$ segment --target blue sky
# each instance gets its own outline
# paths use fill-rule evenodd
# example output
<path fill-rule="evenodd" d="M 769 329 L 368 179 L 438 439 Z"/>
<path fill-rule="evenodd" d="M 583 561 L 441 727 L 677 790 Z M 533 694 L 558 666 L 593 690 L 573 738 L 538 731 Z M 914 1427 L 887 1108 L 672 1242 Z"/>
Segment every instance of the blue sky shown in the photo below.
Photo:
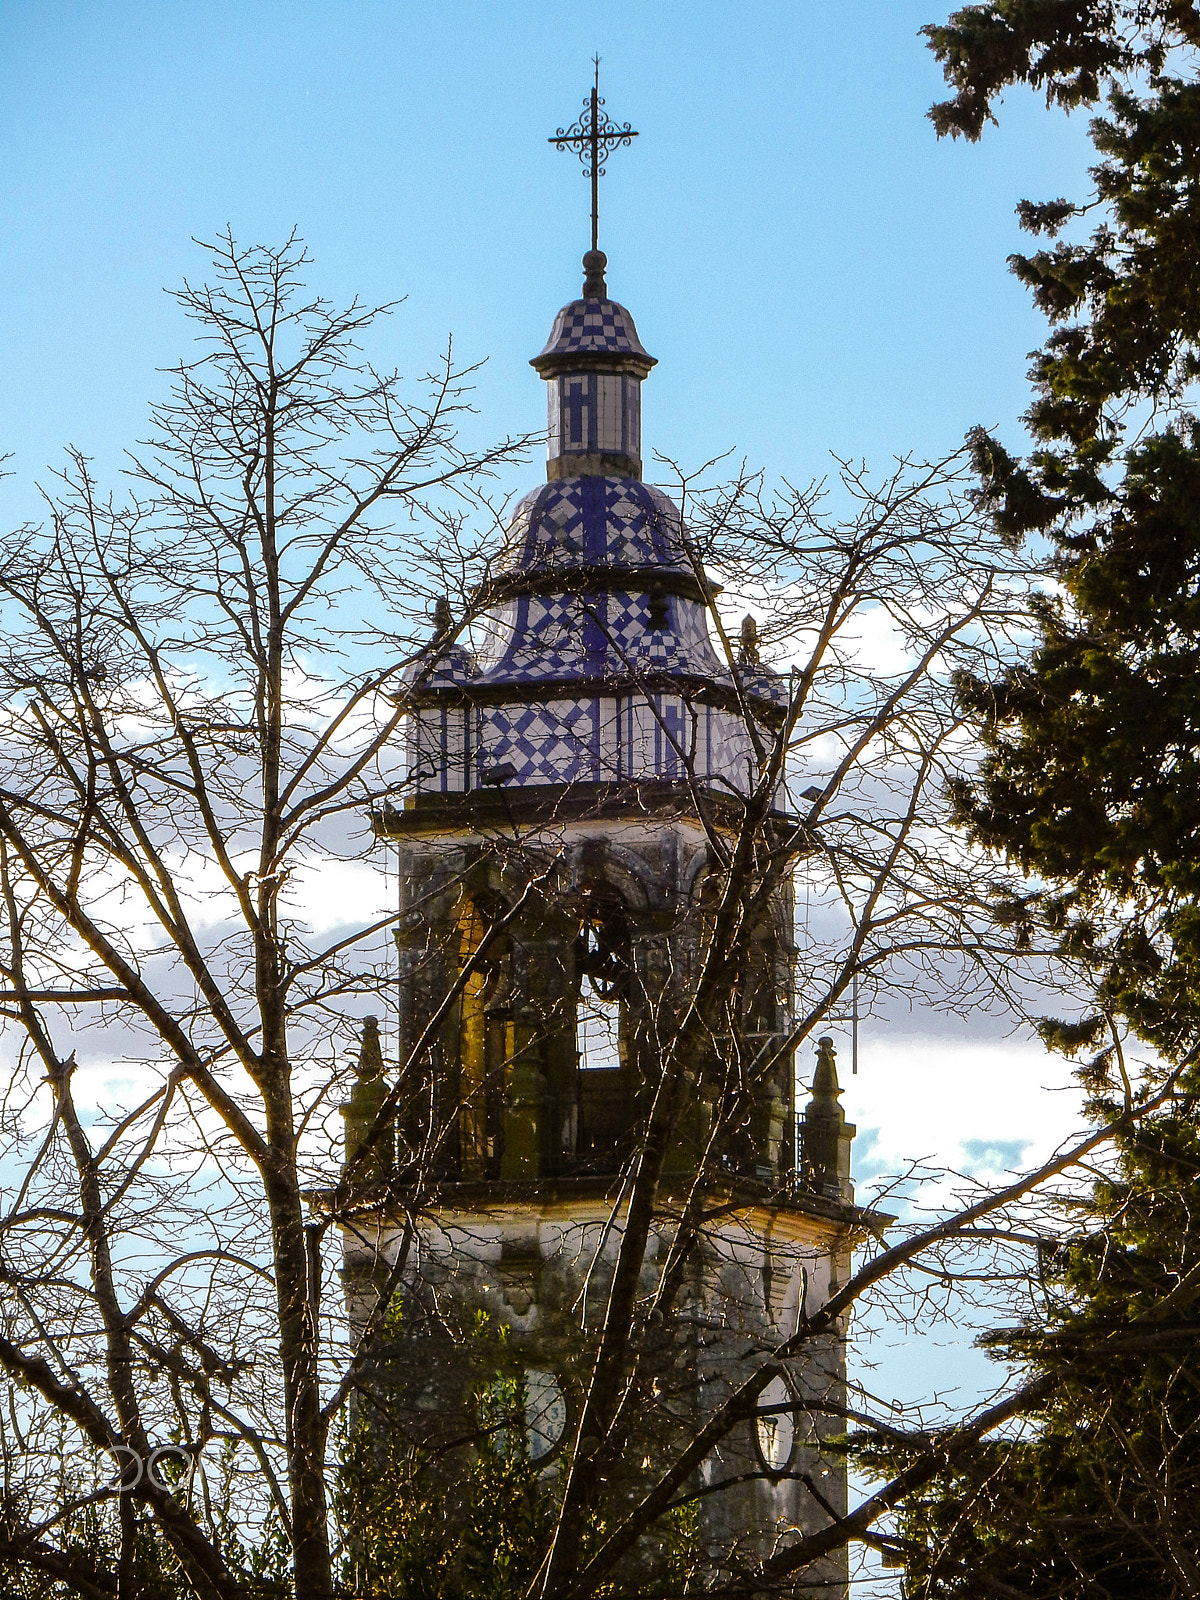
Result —
<path fill-rule="evenodd" d="M 794 480 L 822 472 L 830 449 L 883 465 L 893 452 L 947 452 L 980 419 L 1013 436 L 1027 398 L 1024 371 L 1042 326 L 1004 263 L 1021 241 L 1012 213 L 1019 196 L 1079 192 L 1088 156 L 1084 129 L 1019 96 L 980 147 L 937 141 L 924 114 L 942 81 L 917 29 L 942 15 L 935 0 L 610 3 L 603 7 L 417 0 L 11 0 L 0 6 L 0 275 L 0 435 L 17 471 L 2 500 L 9 516 L 32 507 L 32 482 L 70 441 L 115 470 L 123 447 L 144 431 L 146 403 L 162 386 L 154 372 L 187 349 L 188 330 L 163 289 L 206 269 L 193 240 L 230 224 L 240 240 L 277 242 L 295 225 L 311 246 L 313 283 L 334 298 L 407 299 L 373 350 L 417 374 L 453 333 L 460 354 L 489 362 L 478 384 L 481 433 L 542 426 L 541 388 L 527 366 L 560 303 L 578 293 L 578 259 L 587 242 L 587 188 L 576 162 L 547 145 L 547 134 L 576 115 L 598 50 L 609 111 L 641 130 L 634 147 L 613 156 L 603 198 L 602 242 L 610 257 L 610 291 L 634 311 L 645 344 L 661 360 L 646 393 L 646 442 L 691 463 L 729 447 Z"/>

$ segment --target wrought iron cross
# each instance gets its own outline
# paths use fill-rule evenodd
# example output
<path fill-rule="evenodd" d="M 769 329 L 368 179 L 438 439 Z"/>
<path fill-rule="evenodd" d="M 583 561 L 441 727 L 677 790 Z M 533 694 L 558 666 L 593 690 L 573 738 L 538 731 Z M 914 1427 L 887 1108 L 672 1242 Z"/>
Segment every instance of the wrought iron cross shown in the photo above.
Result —
<path fill-rule="evenodd" d="M 555 135 L 547 140 L 561 150 L 574 150 L 583 165 L 584 177 L 590 177 L 592 204 L 592 252 L 598 251 L 598 180 L 605 172 L 604 162 L 613 149 L 629 145 L 638 134 L 629 124 L 615 124 L 603 109 L 605 102 L 599 95 L 599 56 L 595 61 L 595 78 L 593 88 L 584 102 L 584 114 L 568 128 L 559 127 Z"/>

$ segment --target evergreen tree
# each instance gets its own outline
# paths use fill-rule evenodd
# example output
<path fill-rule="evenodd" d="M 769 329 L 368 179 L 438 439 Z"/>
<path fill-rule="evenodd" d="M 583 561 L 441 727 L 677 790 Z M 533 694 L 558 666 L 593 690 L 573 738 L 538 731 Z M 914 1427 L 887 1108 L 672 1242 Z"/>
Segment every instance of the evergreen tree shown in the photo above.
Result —
<path fill-rule="evenodd" d="M 1194 384 L 1200 369 L 1200 85 L 1193 51 L 1200 45 L 1200 9 L 1174 0 L 1118 4 L 1070 0 L 994 0 L 926 30 L 957 95 L 930 113 L 939 132 L 977 137 L 997 95 L 1011 83 L 1042 87 L 1052 103 L 1071 107 L 1107 99 L 1107 114 L 1093 121 L 1095 195 L 1087 202 L 1022 203 L 1018 212 L 1028 230 L 1053 235 L 1096 206 L 1103 219 L 1088 237 L 1012 258 L 1012 265 L 1054 327 L 1031 372 L 1036 396 L 1026 418 L 1035 448 L 1020 461 L 980 431 L 973 441 L 984 501 L 1010 537 L 1048 536 L 1057 589 L 1037 607 L 1040 641 L 1031 661 L 994 684 L 967 683 L 964 693 L 986 719 L 991 749 L 982 787 L 959 794 L 961 811 L 977 836 L 1046 881 L 1046 890 L 1008 915 L 1044 913 L 1062 927 L 1073 951 L 1095 961 L 1106 1007 L 1123 1014 L 1170 1055 L 1182 1054 L 1198 1036 L 1200 956 L 1200 712 L 1195 687 L 1200 639 L 1200 435 L 1194 411 Z"/>
<path fill-rule="evenodd" d="M 956 95 L 930 113 L 939 132 L 977 138 L 1004 88 L 1026 83 L 1063 108 L 1106 105 L 1090 127 L 1098 157 L 1091 200 L 1020 204 L 1022 225 L 1051 239 L 1095 207 L 1100 225 L 1011 261 L 1053 327 L 1032 365 L 1031 454 L 1019 460 L 980 430 L 972 438 L 983 503 L 1008 537 L 1045 539 L 1053 587 L 1036 605 L 1037 642 L 1028 662 L 993 683 L 963 681 L 962 694 L 984 722 L 989 754 L 979 783 L 958 788 L 958 813 L 976 839 L 1019 863 L 1035 884 L 1028 896 L 997 905 L 1020 943 L 1040 919 L 1093 975 L 1095 1009 L 1079 1023 L 1043 1025 L 1047 1041 L 1076 1056 L 1096 1115 L 1115 1115 L 1148 1084 L 1130 1080 L 1117 1038 L 1126 1023 L 1158 1051 L 1146 1082 L 1178 1072 L 1175 1100 L 1120 1143 L 1118 1163 L 1067 1222 L 1063 1245 L 1046 1255 L 1028 1318 L 990 1340 L 997 1356 L 1052 1379 L 1048 1398 L 1020 1436 L 987 1441 L 905 1511 L 909 1594 L 1177 1595 L 1200 1590 L 1200 1364 L 1196 1351 L 1200 1248 L 1195 1211 L 1200 1152 L 1196 1115 L 1200 1010 L 1200 428 L 1194 410 L 1200 339 L 1200 9 L 1181 0 L 992 0 L 925 30 Z"/>

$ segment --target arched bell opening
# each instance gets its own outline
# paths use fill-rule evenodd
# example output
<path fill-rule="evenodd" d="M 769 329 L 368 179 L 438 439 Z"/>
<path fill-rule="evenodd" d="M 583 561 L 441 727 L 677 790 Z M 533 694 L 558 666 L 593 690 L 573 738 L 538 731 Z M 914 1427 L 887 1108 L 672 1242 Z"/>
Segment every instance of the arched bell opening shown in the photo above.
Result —
<path fill-rule="evenodd" d="M 453 1118 L 441 1136 L 439 1171 L 467 1182 L 616 1173 L 628 1152 L 634 1101 L 630 995 L 633 918 L 619 889 L 602 884 L 532 899 L 510 923 L 503 897 L 481 887 L 462 896 L 451 942 L 459 993 L 447 1020 L 437 1097 Z"/>
<path fill-rule="evenodd" d="M 621 1002 L 615 993 L 585 971 L 581 976 L 577 1009 L 576 1037 L 580 1071 L 593 1073 L 619 1070 L 622 1060 Z"/>
<path fill-rule="evenodd" d="M 415 1148 L 436 1148 L 435 1172 L 470 1183 L 613 1174 L 619 1171 L 635 1143 L 635 1125 L 662 1051 L 674 1036 L 678 1009 L 702 966 L 718 878 L 695 883 L 690 900 L 670 921 L 634 903 L 606 850 L 599 861 L 581 860 L 545 893 L 529 897 L 510 923 L 511 902 L 492 876 L 466 886 L 453 914 L 446 979 L 458 978 L 458 994 L 431 1060 L 436 1060 Z M 782 1048 L 790 1027 L 792 951 L 780 938 L 777 907 L 766 908 L 705 1048 L 697 1048 L 668 1170 L 692 1172 L 706 1155 L 716 1166 L 773 1184 L 787 1179 L 795 1167 L 792 1053 Z"/>

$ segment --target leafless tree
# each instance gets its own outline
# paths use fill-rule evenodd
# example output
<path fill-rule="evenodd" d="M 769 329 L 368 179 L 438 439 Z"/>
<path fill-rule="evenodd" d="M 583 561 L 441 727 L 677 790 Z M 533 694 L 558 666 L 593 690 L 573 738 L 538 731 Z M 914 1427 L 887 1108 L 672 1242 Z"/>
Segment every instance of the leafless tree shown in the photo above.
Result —
<path fill-rule="evenodd" d="M 212 247 L 215 284 L 180 294 L 205 343 L 156 414 L 123 498 L 102 495 L 83 456 L 72 455 L 38 526 L 21 529 L 0 552 L 0 977 L 11 1064 L 6 1088 L 0 1361 L 11 1382 L 0 1565 L 94 1597 L 148 1592 L 135 1567 L 135 1512 L 152 1520 L 187 1583 L 202 1597 L 244 1594 L 201 1479 L 181 1498 L 161 1474 L 127 1474 L 125 1493 L 46 1461 L 74 1445 L 127 1465 L 174 1441 L 192 1461 L 225 1447 L 235 1515 L 263 1495 L 287 1543 L 296 1600 L 327 1600 L 336 1584 L 328 1489 L 333 1430 L 385 1341 L 389 1308 L 445 1185 L 448 1124 L 412 1114 L 440 1031 L 532 895 L 558 905 L 553 816 L 533 833 L 503 810 L 478 839 L 491 870 L 525 886 L 470 943 L 441 1005 L 404 1060 L 390 1064 L 344 1171 L 334 1115 L 351 1079 L 350 1032 L 391 994 L 390 939 L 401 913 L 370 886 L 375 823 L 405 797 L 398 739 L 436 598 L 441 642 L 486 628 L 494 521 L 482 488 L 528 441 L 471 451 L 455 435 L 470 378 L 447 358 L 416 400 L 357 351 L 378 310 L 336 311 L 304 291 L 300 248 L 242 250 L 228 236 Z M 1038 1195 L 1104 1143 L 1105 1129 L 1021 1181 L 885 1243 L 867 1212 L 845 1230 L 861 1264 L 780 1338 L 755 1346 L 743 1378 L 713 1405 L 657 1406 L 655 1384 L 684 1323 L 691 1265 L 729 1207 L 729 1168 L 755 1097 L 862 987 L 864 1010 L 897 986 L 954 1009 L 1008 1001 L 1026 981 L 990 920 L 992 866 L 956 842 L 945 824 L 944 785 L 971 762 L 971 736 L 951 692 L 956 672 L 993 677 L 1024 628 L 1024 576 L 1014 556 L 978 522 L 958 461 L 901 465 L 880 484 L 845 463 L 832 489 L 765 491 L 749 473 L 711 491 L 683 476 L 676 486 L 689 536 L 711 623 L 735 686 L 760 653 L 781 671 L 778 714 L 766 719 L 741 695 L 750 776 L 714 797 L 681 747 L 681 792 L 708 840 L 693 968 L 641 1036 L 653 1062 L 634 1140 L 612 1178 L 619 1227 L 548 1548 L 534 1585 L 546 1598 L 600 1593 L 669 1514 L 695 1499 L 700 1466 L 760 1412 L 770 1382 L 839 1338 L 847 1316 L 881 1289 L 1038 1235 Z M 786 1591 L 820 1557 L 872 1532 L 924 1467 L 850 1511 L 815 1499 L 825 1526 L 720 1568 L 713 1593 Z M 798 866 L 808 885 L 802 972 L 768 1050 L 745 1051 L 747 980 L 767 915 Z M 385 1207 L 398 1225 L 351 1343 L 342 1297 L 328 1287 L 341 1236 Z M 640 1425 L 643 1401 L 665 1428 L 653 1470 L 596 1534 L 594 1513 Z M 664 1175 L 702 1070 L 719 1080 L 687 1183 L 664 1204 Z M 1035 1398 L 1021 1388 L 929 1434 L 928 1470 Z M 73 1516 L 116 1503 L 114 1560 L 94 1562 L 61 1535 Z M 794 1148 L 767 1188 L 817 1182 Z M 836 1433 L 854 1411 L 830 1388 L 821 1427 Z M 760 616 L 757 634 L 729 637 L 743 602 Z M 399 1165 L 390 1145 L 397 1119 L 408 1132 Z M 1130 1090 L 1125 1120 L 1154 1103 Z"/>
<path fill-rule="evenodd" d="M 8 1322 L 0 1352 L 10 1377 L 30 1383 L 102 1451 L 122 1442 L 147 1457 L 164 1414 L 151 1396 L 160 1382 L 201 1395 L 202 1429 L 251 1438 L 290 1534 L 298 1594 L 328 1593 L 329 1561 L 318 1341 L 319 1255 L 301 1194 L 313 1155 L 302 1154 L 335 1080 L 328 1067 L 346 1008 L 380 987 L 380 917 L 358 916 L 354 932 L 327 945 L 308 935 L 292 906 L 304 876 L 331 851 L 346 862 L 362 851 L 362 819 L 387 783 L 407 619 L 426 610 L 434 545 L 440 589 L 459 545 L 464 497 L 525 446 L 519 439 L 473 453 L 456 440 L 469 378 L 447 358 L 417 398 L 358 354 L 357 341 L 380 313 L 355 304 L 343 312 L 304 292 L 301 248 L 243 250 L 228 236 L 213 245 L 214 285 L 184 288 L 178 299 L 201 328 L 201 354 L 180 366 L 122 499 L 101 496 L 83 456 L 74 455 L 47 505 L 47 523 L 7 539 L 0 579 L 5 622 L 0 877 L 5 904 L 4 1013 L 23 1040 L 5 1111 L 14 1147 L 34 1141 L 4 1218 Z M 139 1487 L 200 1594 L 236 1592 L 216 1548 L 163 1490 L 144 1478 Z M 94 1131 L 96 1056 L 126 1060 L 132 1101 Z M 251 1421 L 218 1399 L 217 1387 L 245 1372 L 273 1414 Z M 270 1326 L 279 1394 L 257 1347 Z M 265 1440 L 280 1444 L 286 1468 L 277 1484 Z M 27 1538 L 22 1554 L 43 1559 L 43 1536 Z"/>

